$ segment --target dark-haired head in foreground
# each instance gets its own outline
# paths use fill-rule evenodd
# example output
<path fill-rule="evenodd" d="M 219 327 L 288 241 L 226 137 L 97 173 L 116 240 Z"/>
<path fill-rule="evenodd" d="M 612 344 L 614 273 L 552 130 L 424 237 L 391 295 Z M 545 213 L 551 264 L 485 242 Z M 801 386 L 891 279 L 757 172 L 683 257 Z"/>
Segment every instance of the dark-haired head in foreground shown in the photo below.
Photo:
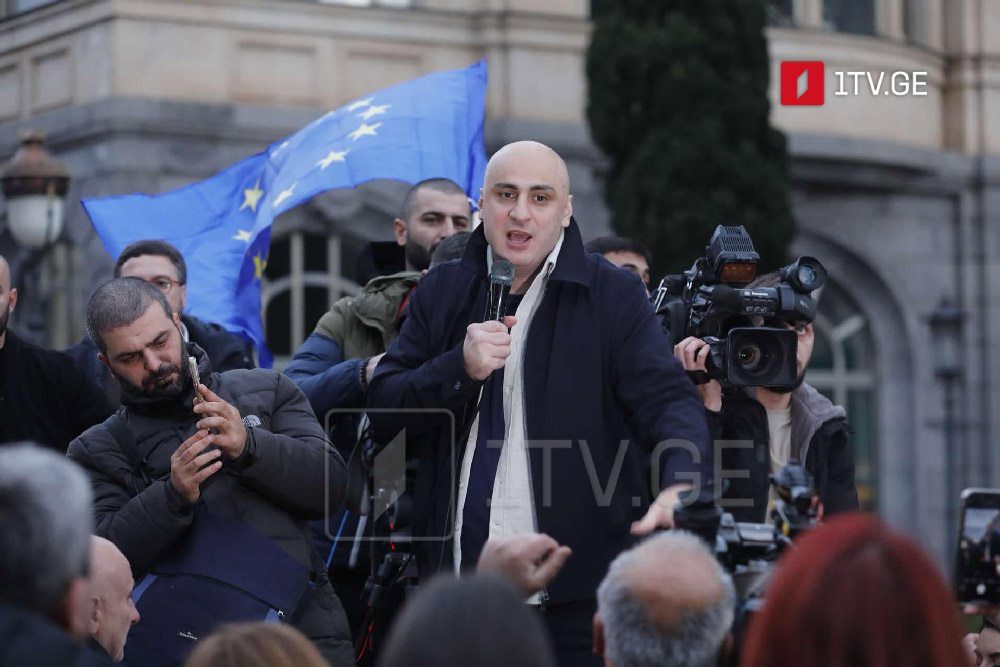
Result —
<path fill-rule="evenodd" d="M 554 667 L 555 663 L 549 638 L 536 611 L 524 604 L 522 595 L 509 583 L 496 575 L 477 575 L 458 579 L 443 576 L 431 582 L 408 603 L 394 625 L 384 651 L 379 667 L 437 667 L 447 665 L 471 667 Z"/>
<path fill-rule="evenodd" d="M 88 305 L 87 320 L 87 333 L 100 351 L 99 358 L 120 383 L 123 396 L 128 400 L 160 400 L 176 398 L 185 392 L 190 382 L 178 316 L 171 308 L 164 294 L 151 284 L 136 278 L 118 278 L 104 284 L 93 294 Z"/>
<path fill-rule="evenodd" d="M 838 515 L 796 541 L 797 546 L 780 559 L 777 572 L 768 589 L 764 609 L 750 624 L 742 660 L 743 667 L 897 667 L 965 667 L 960 644 L 962 637 L 956 615 L 956 604 L 933 564 L 914 542 L 884 526 L 876 517 L 860 514 Z"/>

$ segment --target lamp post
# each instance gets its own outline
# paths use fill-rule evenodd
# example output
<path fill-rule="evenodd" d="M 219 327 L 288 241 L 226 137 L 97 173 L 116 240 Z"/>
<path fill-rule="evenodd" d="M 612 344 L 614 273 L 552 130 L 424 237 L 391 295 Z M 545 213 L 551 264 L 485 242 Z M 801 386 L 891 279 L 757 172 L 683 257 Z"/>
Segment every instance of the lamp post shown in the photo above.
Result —
<path fill-rule="evenodd" d="M 946 537 L 948 546 L 955 540 L 955 513 L 953 509 L 956 497 L 955 488 L 956 429 L 955 408 L 955 395 L 964 375 L 961 350 L 963 339 L 964 313 L 958 310 L 953 301 L 943 296 L 938 306 L 928 319 L 931 335 L 931 345 L 935 376 L 942 384 L 944 391 L 944 419 L 943 430 L 945 442 L 945 491 Z"/>
<path fill-rule="evenodd" d="M 22 145 L 10 161 L 5 164 L 0 172 L 0 183 L 6 203 L 7 226 L 15 243 L 24 249 L 24 257 L 20 263 L 19 272 L 25 296 L 30 297 L 25 303 L 27 313 L 41 313 L 36 322 L 29 323 L 29 329 L 46 329 L 45 304 L 48 300 L 42 295 L 40 271 L 41 263 L 52 246 L 56 244 L 62 233 L 65 216 L 65 200 L 70 181 L 69 172 L 65 165 L 54 158 L 43 148 L 44 134 L 38 130 L 30 130 L 21 134 Z"/>

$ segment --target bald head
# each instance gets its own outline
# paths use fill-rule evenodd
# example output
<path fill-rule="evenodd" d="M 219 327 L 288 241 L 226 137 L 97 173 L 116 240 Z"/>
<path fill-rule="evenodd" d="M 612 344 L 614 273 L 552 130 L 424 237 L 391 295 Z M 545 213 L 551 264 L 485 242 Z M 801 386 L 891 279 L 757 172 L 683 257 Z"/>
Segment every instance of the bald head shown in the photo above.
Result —
<path fill-rule="evenodd" d="M 669 667 L 714 665 L 734 619 L 735 591 L 730 578 L 700 539 L 688 533 L 671 532 L 654 536 L 637 547 L 618 556 L 612 564 L 598 591 L 598 615 L 604 638 L 606 658 L 614 667 L 637 667 L 654 664 Z"/>
<path fill-rule="evenodd" d="M 9 264 L 3 255 L 0 255 L 0 289 L 5 289 L 9 290 L 11 287 L 11 277 Z"/>
<path fill-rule="evenodd" d="M 131 580 L 131 571 L 128 561 L 118 548 L 109 540 L 96 536 L 91 536 L 91 579 L 96 591 L 100 589 L 105 585 L 116 581 L 120 581 L 124 578 Z"/>
<path fill-rule="evenodd" d="M 545 171 L 550 173 L 550 185 L 555 186 L 559 194 L 564 197 L 568 195 L 570 187 L 568 169 L 566 163 L 552 148 L 535 141 L 519 141 L 502 146 L 489 160 L 486 167 L 484 179 L 484 184 L 488 187 L 496 182 L 496 176 L 513 162 L 518 163 L 524 161 L 533 163 L 542 167 Z"/>
<path fill-rule="evenodd" d="M 126 558 L 113 543 L 103 538 L 91 536 L 91 588 L 92 600 L 89 627 L 90 634 L 97 640 L 112 659 L 118 663 L 122 658 L 129 628 L 140 619 L 131 597 L 133 582 L 130 566 Z"/>
<path fill-rule="evenodd" d="M 564 229 L 570 226 L 572 213 L 572 196 L 569 192 L 569 179 L 566 164 L 551 148 L 533 141 L 521 141 L 504 146 L 493 155 L 487 166 L 479 203 L 486 238 L 494 257 L 509 260 L 515 266 L 515 277 L 512 294 L 523 294 L 546 259 L 555 247 Z"/>

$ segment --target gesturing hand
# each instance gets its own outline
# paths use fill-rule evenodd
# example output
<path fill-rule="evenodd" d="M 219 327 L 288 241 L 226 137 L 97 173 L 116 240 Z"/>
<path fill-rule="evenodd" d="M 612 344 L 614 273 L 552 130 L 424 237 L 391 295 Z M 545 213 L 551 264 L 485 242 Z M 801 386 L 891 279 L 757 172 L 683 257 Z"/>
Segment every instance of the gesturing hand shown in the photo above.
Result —
<path fill-rule="evenodd" d="M 469 324 L 463 347 L 463 358 L 465 369 L 469 376 L 475 380 L 483 382 L 493 371 L 503 367 L 507 358 L 511 353 L 511 339 L 508 330 L 516 324 L 516 318 L 512 316 L 506 316 L 503 323 L 497 321 Z"/>
<path fill-rule="evenodd" d="M 504 575 L 529 595 L 533 594 L 544 587 L 556 576 L 571 553 L 570 547 L 560 546 L 557 541 L 545 534 L 522 534 L 488 539 L 485 544 L 476 569 L 481 572 L 495 572 Z"/>
<path fill-rule="evenodd" d="M 231 459 L 236 459 L 243 453 L 247 438 L 247 432 L 239 412 L 235 407 L 226 402 L 215 394 L 204 384 L 198 384 L 197 389 L 198 393 L 204 398 L 204 402 L 196 402 L 193 409 L 195 413 L 206 415 L 196 423 L 198 429 L 215 429 L 216 433 L 209 436 L 213 439 L 213 443 Z"/>
<path fill-rule="evenodd" d="M 214 436 L 210 435 L 206 430 L 199 430 L 180 445 L 170 457 L 171 467 L 170 482 L 177 492 L 187 503 L 192 504 L 197 501 L 200 495 L 200 484 L 221 468 L 222 462 L 217 460 L 221 454 L 218 449 L 203 453 L 206 447 L 212 444 Z"/>

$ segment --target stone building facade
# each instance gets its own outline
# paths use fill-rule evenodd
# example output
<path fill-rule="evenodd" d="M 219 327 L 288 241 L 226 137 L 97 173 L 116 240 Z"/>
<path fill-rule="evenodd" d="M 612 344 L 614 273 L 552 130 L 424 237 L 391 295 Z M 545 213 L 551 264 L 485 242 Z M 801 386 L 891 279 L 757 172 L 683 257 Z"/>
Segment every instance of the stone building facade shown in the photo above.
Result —
<path fill-rule="evenodd" d="M 992 409 L 1000 400 L 1000 288 L 993 260 L 1000 250 L 1000 30 L 1000 4 L 981 0 L 770 0 L 773 122 L 789 135 L 794 211 L 800 228 L 792 250 L 822 258 L 832 277 L 821 299 L 817 349 L 809 380 L 846 407 L 855 430 L 864 503 L 923 541 L 944 563 L 952 547 L 945 538 L 947 519 L 958 503 L 945 497 L 948 469 L 955 488 L 1000 482 L 1000 458 L 991 439 L 997 431 Z M 0 229 L 0 251 L 22 266 L 37 266 L 36 293 L 25 294 L 14 325 L 57 347 L 83 335 L 82 310 L 90 291 L 110 273 L 110 262 L 78 204 L 81 197 L 167 190 L 211 175 L 351 99 L 425 73 L 488 60 L 487 151 L 514 139 L 534 138 L 551 145 L 569 160 L 579 220 L 588 238 L 610 230 L 601 194 L 602 159 L 589 140 L 584 111 L 587 92 L 583 66 L 590 26 L 587 0 L 154 0 L 5 0 L 0 9 L 0 157 L 14 153 L 19 128 L 38 127 L 48 132 L 47 147 L 69 165 L 73 176 L 64 240 L 40 259 L 16 248 Z M 352 192 L 329 192 L 282 216 L 276 224 L 264 296 L 269 341 L 280 362 L 292 352 L 333 298 L 354 290 L 351 261 L 364 241 L 387 238 L 404 185 L 379 182 Z M 943 389 L 933 372 L 934 349 L 926 319 L 945 295 L 966 314 L 954 433 L 944 433 Z M 782 106 L 779 102 L 780 62 L 824 61 L 827 102 L 822 106 Z M 839 95 L 837 72 L 925 72 L 926 96 L 871 94 L 864 79 L 858 94 Z"/>

